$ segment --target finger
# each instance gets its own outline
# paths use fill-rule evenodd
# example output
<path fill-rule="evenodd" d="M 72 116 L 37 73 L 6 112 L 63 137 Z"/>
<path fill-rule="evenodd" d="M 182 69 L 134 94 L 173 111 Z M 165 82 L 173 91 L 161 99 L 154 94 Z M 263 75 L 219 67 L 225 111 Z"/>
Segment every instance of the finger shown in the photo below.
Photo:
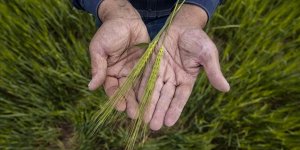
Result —
<path fill-rule="evenodd" d="M 211 84 L 218 90 L 226 92 L 230 90 L 230 87 L 228 83 L 222 73 L 220 67 L 218 55 L 218 51 L 214 43 L 210 39 L 204 31 L 198 29 L 194 29 L 184 33 L 181 37 L 180 40 L 179 44 L 181 49 L 187 51 L 192 54 L 197 54 L 196 60 L 200 65 L 204 66 L 204 68 L 207 74 L 207 76 Z M 194 56 L 192 55 L 189 57 L 191 58 Z"/>
<path fill-rule="evenodd" d="M 151 100 L 146 107 L 144 115 L 144 119 L 145 123 L 149 123 L 152 117 L 157 103 L 160 96 L 160 92 L 162 88 L 163 84 L 162 78 L 160 77 L 159 76 L 155 84 L 155 87 L 154 87 L 152 96 L 150 100 Z"/>
<path fill-rule="evenodd" d="M 144 72 L 142 76 L 142 79 L 139 85 L 138 91 L 137 96 L 138 94 L 138 101 L 140 102 L 142 98 L 148 82 L 148 80 L 150 76 L 152 69 L 150 63 L 151 65 L 151 62 L 147 64 Z"/>
<path fill-rule="evenodd" d="M 124 105 L 125 105 L 127 109 L 126 108 L 127 113 L 130 118 L 135 119 L 136 117 L 136 113 L 138 106 L 138 105 L 135 95 L 134 91 L 131 89 L 130 88 L 127 94 L 126 92 L 125 99 L 122 101 L 120 101 L 119 105 L 123 106 Z M 120 86 L 127 80 L 125 79 L 127 78 L 123 77 L 119 79 Z M 118 105 L 117 106 L 118 108 Z"/>
<path fill-rule="evenodd" d="M 88 86 L 90 90 L 95 90 L 100 86 L 102 85 L 105 79 L 106 75 L 107 63 L 106 56 L 103 55 L 96 52 L 96 50 L 92 49 L 90 50 L 91 60 L 92 76 L 92 80 L 90 82 Z"/>
<path fill-rule="evenodd" d="M 138 118 L 137 117 L 137 114 L 138 104 L 134 91 L 131 89 L 130 89 L 126 96 L 127 108 L 126 110 L 129 118 L 134 119 Z"/>
<path fill-rule="evenodd" d="M 119 82 L 117 78 L 111 77 L 107 77 L 104 84 L 104 89 L 106 93 L 109 97 L 111 97 L 119 87 Z M 117 101 L 116 107 L 115 105 L 116 110 L 120 111 L 122 111 L 120 112 L 125 111 L 126 107 L 126 104 L 125 99 L 121 99 L 118 103 Z"/>
<path fill-rule="evenodd" d="M 228 92 L 230 89 L 230 87 L 227 81 L 223 75 L 221 71 L 220 66 L 219 60 L 218 53 L 217 49 L 215 47 L 215 51 L 214 49 L 212 53 L 211 51 L 211 57 L 207 57 L 211 59 L 203 59 L 204 61 L 202 65 L 204 66 L 204 69 L 211 84 L 217 89 L 224 92 Z"/>
<path fill-rule="evenodd" d="M 158 130 L 162 127 L 163 123 L 167 110 L 168 109 L 172 99 L 173 99 L 174 94 L 175 90 L 175 85 L 171 82 L 167 82 L 162 88 L 161 92 L 160 97 L 156 105 L 155 111 L 150 123 L 150 128 L 153 130 Z"/>
<path fill-rule="evenodd" d="M 168 110 L 167 111 L 164 121 L 164 124 L 169 127 L 174 125 L 177 121 L 178 120 L 183 109 L 191 93 L 193 88 L 193 84 L 190 84 L 186 85 L 180 85 L 177 87 L 176 88 L 175 94 L 173 99 Z"/>
<path fill-rule="evenodd" d="M 117 110 L 122 112 L 125 111 L 126 107 L 127 107 L 126 102 L 126 97 L 125 95 L 122 99 L 117 102 L 116 107 Z M 126 80 L 126 79 L 127 78 L 123 77 L 119 79 L 118 78 L 119 86 L 118 88 L 120 88 L 122 85 Z"/>
<path fill-rule="evenodd" d="M 105 33 L 101 27 L 94 36 L 89 46 L 90 55 L 91 59 L 92 77 L 92 79 L 88 85 L 90 90 L 94 90 L 98 88 L 98 87 L 102 85 L 106 77 L 107 61 L 107 55 L 104 48 L 106 43 L 102 42 L 108 39 L 103 36 Z"/>

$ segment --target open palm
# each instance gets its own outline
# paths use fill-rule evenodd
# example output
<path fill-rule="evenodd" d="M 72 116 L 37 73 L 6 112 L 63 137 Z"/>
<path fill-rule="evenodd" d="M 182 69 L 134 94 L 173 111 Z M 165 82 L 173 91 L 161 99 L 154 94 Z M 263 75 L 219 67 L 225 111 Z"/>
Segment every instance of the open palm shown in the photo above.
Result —
<path fill-rule="evenodd" d="M 126 79 L 130 72 L 141 56 L 143 54 L 144 50 L 134 46 L 140 43 L 145 43 L 149 41 L 149 38 L 147 30 L 144 24 L 141 19 L 120 19 L 115 19 L 104 22 L 95 35 L 92 40 L 90 44 L 90 51 L 92 67 L 92 79 L 89 85 L 90 90 L 94 90 L 103 84 L 106 94 L 111 97 L 116 90 Z M 116 109 L 123 112 L 126 108 L 126 106 L 129 107 L 127 112 L 130 117 L 133 117 L 138 105 L 136 99 L 135 95 L 132 89 L 131 89 L 125 99 L 117 104 Z"/>
<path fill-rule="evenodd" d="M 229 91 L 229 85 L 223 76 L 219 64 L 217 48 L 203 30 L 199 29 L 187 28 L 183 28 L 172 26 L 167 32 L 165 32 L 163 40 L 161 44 L 165 49 L 159 72 L 151 102 L 145 113 L 145 121 L 146 123 L 150 122 L 150 129 L 157 130 L 161 128 L 164 123 L 167 126 L 173 126 L 179 117 L 191 93 L 198 74 L 202 66 L 205 70 L 211 84 L 220 91 Z M 140 99 L 144 91 L 148 77 L 151 71 L 150 67 L 147 67 L 145 73 L 139 88 L 138 99 Z"/>

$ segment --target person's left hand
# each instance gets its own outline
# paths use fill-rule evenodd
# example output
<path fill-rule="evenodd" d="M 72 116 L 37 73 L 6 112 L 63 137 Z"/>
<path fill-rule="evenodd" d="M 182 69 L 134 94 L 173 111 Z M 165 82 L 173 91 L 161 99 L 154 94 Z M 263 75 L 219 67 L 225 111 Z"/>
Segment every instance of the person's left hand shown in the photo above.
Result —
<path fill-rule="evenodd" d="M 198 74 L 200 72 L 200 68 L 203 67 L 210 82 L 216 89 L 226 92 L 231 88 L 221 72 L 218 55 L 218 51 L 214 43 L 202 29 L 205 25 L 207 21 L 207 13 L 199 7 L 191 5 L 185 4 L 183 6 L 174 19 L 168 31 L 166 31 L 161 39 L 160 44 L 165 48 L 164 53 L 155 87 L 149 107 L 146 110 L 144 117 L 145 122 L 150 124 L 150 128 L 153 130 L 157 130 L 161 128 L 163 124 L 170 126 L 174 125 L 178 119 L 191 93 Z M 137 94 L 140 101 L 147 83 L 147 80 L 151 72 L 150 66 L 145 71 Z"/>

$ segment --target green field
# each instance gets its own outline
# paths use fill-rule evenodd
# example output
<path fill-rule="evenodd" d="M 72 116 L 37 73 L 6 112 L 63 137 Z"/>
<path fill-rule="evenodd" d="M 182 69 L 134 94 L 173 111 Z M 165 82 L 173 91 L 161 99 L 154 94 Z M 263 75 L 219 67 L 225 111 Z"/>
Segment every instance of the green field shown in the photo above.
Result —
<path fill-rule="evenodd" d="M 190 150 L 208 150 L 212 149 L 221 150 L 241 149 L 266 150 L 300 150 L 300 0 L 240 0 L 228 1 L 220 7 L 205 29 L 217 44 L 220 51 L 222 69 L 231 86 L 231 91 L 225 94 L 217 91 L 210 86 L 204 73 L 200 74 L 191 97 L 179 121 L 174 127 L 164 128 L 157 132 L 151 132 L 146 141 L 137 141 L 136 149 L 151 150 L 175 150 L 179 149 Z M 89 121 L 94 112 L 98 111 L 100 106 L 107 99 L 102 89 L 95 92 L 88 91 L 87 86 L 90 79 L 90 61 L 88 51 L 89 42 L 96 30 L 94 18 L 88 14 L 73 8 L 69 0 L 0 0 L 0 149 L 16 150 L 25 149 L 97 149 L 102 150 L 109 149 L 118 150 L 126 147 L 125 138 L 128 134 L 127 128 L 130 121 L 125 115 L 108 123 L 95 137 L 86 137 L 84 132 L 92 126 Z"/>

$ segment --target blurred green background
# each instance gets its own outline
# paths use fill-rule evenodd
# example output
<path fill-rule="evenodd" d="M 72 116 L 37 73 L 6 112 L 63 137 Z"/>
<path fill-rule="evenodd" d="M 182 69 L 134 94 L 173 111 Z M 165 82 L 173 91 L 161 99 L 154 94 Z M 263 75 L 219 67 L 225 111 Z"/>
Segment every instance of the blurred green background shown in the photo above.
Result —
<path fill-rule="evenodd" d="M 164 128 L 157 132 L 152 132 L 142 146 L 143 141 L 138 141 L 137 149 L 161 150 L 185 149 L 192 150 L 229 149 L 300 150 L 300 0 L 236 0 L 227 2 L 218 9 L 206 29 L 210 36 L 217 44 L 220 51 L 220 57 L 223 71 L 231 84 L 231 91 L 225 94 L 217 91 L 208 84 L 207 79 L 203 73 L 199 77 L 189 101 L 178 123 L 173 128 Z M 116 150 L 125 148 L 124 137 L 128 134 L 126 130 L 130 121 L 125 115 L 110 123 L 97 134 L 92 140 L 84 136 L 84 132 L 89 126 L 88 121 L 91 116 L 105 100 L 105 93 L 100 89 L 95 92 L 88 91 L 87 87 L 90 77 L 90 63 L 87 49 L 91 38 L 96 30 L 94 18 L 88 14 L 73 8 L 69 0 L 0 0 L 0 149 L 112 149 Z"/>

